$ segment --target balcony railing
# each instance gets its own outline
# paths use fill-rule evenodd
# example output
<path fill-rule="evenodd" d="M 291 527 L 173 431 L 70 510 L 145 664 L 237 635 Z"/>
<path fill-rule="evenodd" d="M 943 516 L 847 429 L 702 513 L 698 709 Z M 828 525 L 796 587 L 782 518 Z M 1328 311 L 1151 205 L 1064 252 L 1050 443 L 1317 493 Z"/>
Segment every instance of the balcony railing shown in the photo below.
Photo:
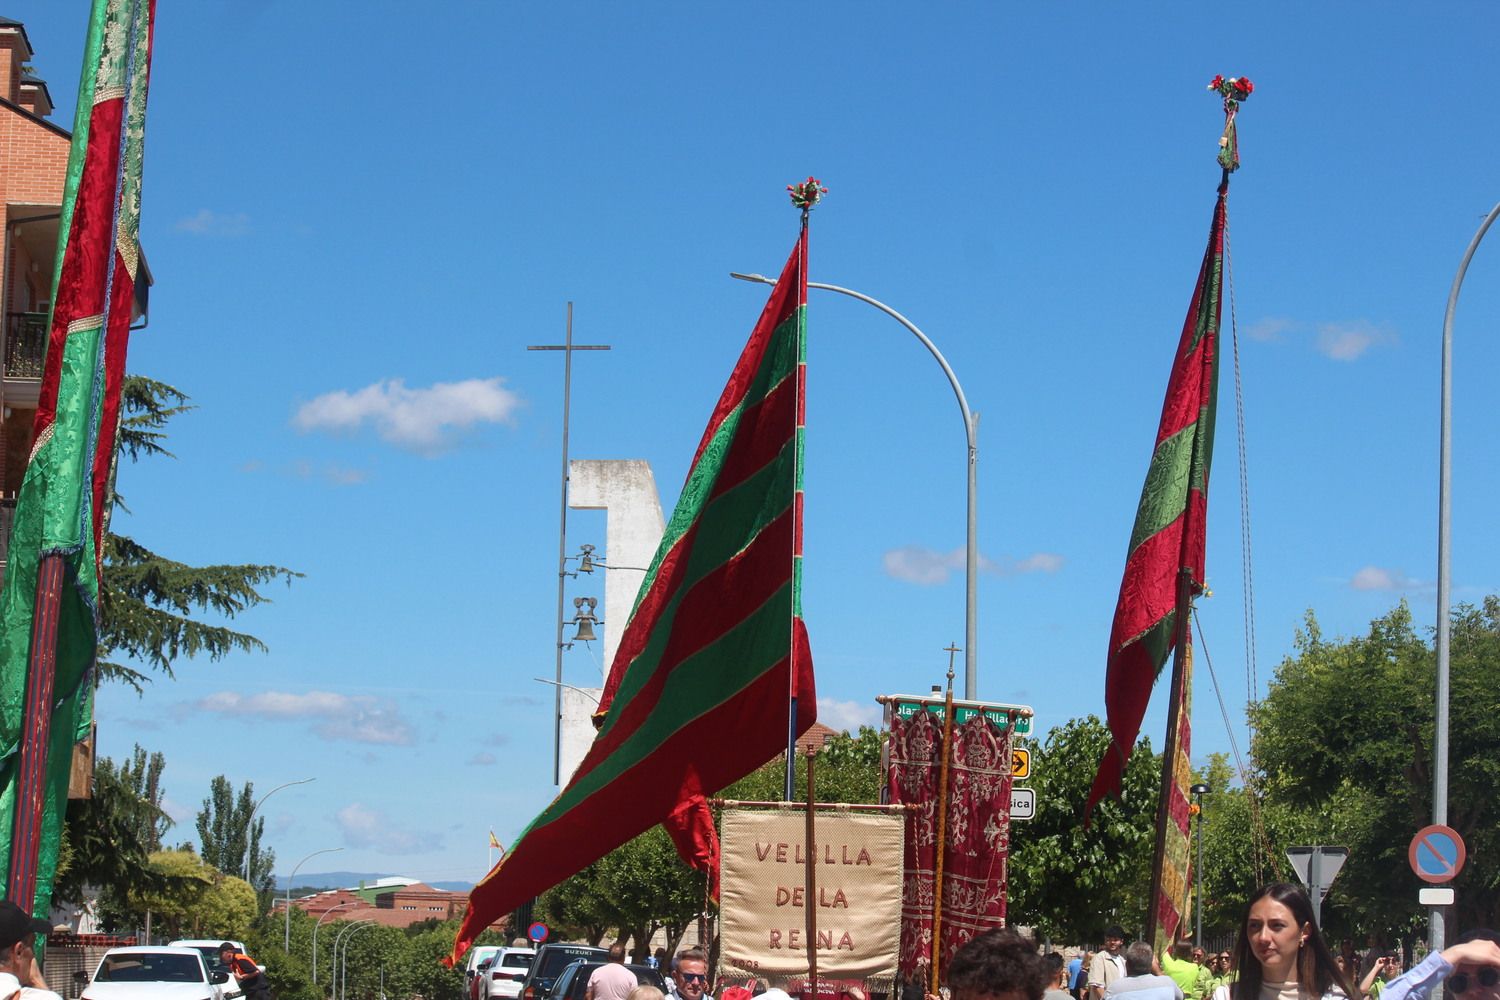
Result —
<path fill-rule="evenodd" d="M 41 379 L 47 347 L 47 313 L 8 313 L 7 317 L 3 375 L 8 379 Z"/>

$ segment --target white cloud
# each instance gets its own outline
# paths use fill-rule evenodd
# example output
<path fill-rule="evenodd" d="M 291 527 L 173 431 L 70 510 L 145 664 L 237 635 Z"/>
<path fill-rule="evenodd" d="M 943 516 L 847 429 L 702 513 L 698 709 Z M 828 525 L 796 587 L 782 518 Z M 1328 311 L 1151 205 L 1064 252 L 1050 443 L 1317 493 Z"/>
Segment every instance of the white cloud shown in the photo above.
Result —
<path fill-rule="evenodd" d="M 850 701 L 840 701 L 830 698 L 819 697 L 817 701 L 818 722 L 837 730 L 855 732 L 863 725 L 878 726 L 881 721 L 881 709 L 876 705 Z"/>
<path fill-rule="evenodd" d="M 1371 565 L 1362 568 L 1354 574 L 1349 583 L 1351 589 L 1363 591 L 1401 591 L 1425 589 L 1429 586 L 1422 581 L 1409 577 L 1401 570 L 1379 567 Z"/>
<path fill-rule="evenodd" d="M 163 794 L 161 801 L 161 808 L 175 824 L 181 824 L 196 816 L 195 807 L 177 802 L 168 795 Z"/>
<path fill-rule="evenodd" d="M 886 574 L 896 579 L 925 586 L 939 585 L 946 582 L 951 575 L 963 573 L 965 565 L 965 551 L 962 547 L 946 553 L 920 546 L 908 546 L 887 551 L 881 558 Z M 1037 572 L 1054 573 L 1061 569 L 1065 560 L 1059 554 L 1040 552 L 1018 559 L 1007 558 L 997 561 L 980 554 L 978 569 L 982 572 L 1005 576 L 1013 576 Z"/>
<path fill-rule="evenodd" d="M 1277 342 L 1310 338 L 1313 348 L 1322 355 L 1336 361 L 1353 362 L 1373 347 L 1394 344 L 1398 339 L 1395 331 L 1388 326 L 1361 319 L 1357 320 L 1308 322 L 1281 317 L 1267 317 L 1250 324 L 1245 330 L 1247 339 L 1264 342 Z"/>
<path fill-rule="evenodd" d="M 1262 319 L 1249 325 L 1246 330 L 1246 334 L 1249 339 L 1266 342 L 1282 340 L 1285 333 L 1296 331 L 1298 325 L 1291 319 L 1270 317 Z"/>
<path fill-rule="evenodd" d="M 411 745 L 414 741 L 414 730 L 400 715 L 397 706 L 366 695 L 348 696 L 331 692 L 315 691 L 299 694 L 272 691 L 246 696 L 237 692 L 225 691 L 212 694 L 195 702 L 193 707 L 200 711 L 221 713 L 236 718 L 257 718 L 274 721 L 309 720 L 312 734 L 324 740 L 380 745 Z"/>
<path fill-rule="evenodd" d="M 216 213 L 209 209 L 203 208 L 193 215 L 179 220 L 174 227 L 179 231 L 202 236 L 219 236 L 230 237 L 244 235 L 249 232 L 249 216 L 244 213 Z"/>
<path fill-rule="evenodd" d="M 482 751 L 477 753 L 466 762 L 473 766 L 492 766 L 497 763 L 498 758 L 494 754 L 487 751 Z"/>
<path fill-rule="evenodd" d="M 381 813 L 356 802 L 336 812 L 336 820 L 347 846 L 359 849 L 371 849 L 381 854 L 404 855 L 418 854 L 441 849 L 443 845 L 442 837 L 436 833 L 414 831 L 398 827 Z"/>
<path fill-rule="evenodd" d="M 510 739 L 508 734 L 496 732 L 489 735 L 484 741 L 487 746 L 502 747 L 509 745 Z"/>
<path fill-rule="evenodd" d="M 1316 347 L 1319 353 L 1334 360 L 1343 361 L 1352 361 L 1358 358 L 1372 346 L 1395 343 L 1396 335 L 1387 328 L 1376 326 L 1366 320 L 1338 323 L 1320 323 L 1317 328 Z"/>
<path fill-rule="evenodd" d="M 292 472 L 297 478 L 321 480 L 335 486 L 358 485 L 367 481 L 370 475 L 367 471 L 341 465 L 337 463 L 326 463 L 318 467 L 306 460 L 299 460 L 292 465 Z"/>
<path fill-rule="evenodd" d="M 426 388 L 407 388 L 402 379 L 384 380 L 354 391 L 336 390 L 321 395 L 299 406 L 293 418 L 293 424 L 301 431 L 354 432 L 369 424 L 384 442 L 429 456 L 452 446 L 457 432 L 485 423 L 510 423 L 522 403 L 518 395 L 503 387 L 504 378 L 496 377 L 435 384 Z"/>

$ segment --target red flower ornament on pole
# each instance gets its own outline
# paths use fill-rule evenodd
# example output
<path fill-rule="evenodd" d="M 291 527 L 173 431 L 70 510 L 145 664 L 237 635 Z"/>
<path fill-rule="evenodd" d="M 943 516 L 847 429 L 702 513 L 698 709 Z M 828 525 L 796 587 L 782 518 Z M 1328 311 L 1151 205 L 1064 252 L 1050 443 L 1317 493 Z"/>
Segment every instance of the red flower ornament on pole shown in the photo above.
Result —
<path fill-rule="evenodd" d="M 1240 104 L 1254 92 L 1254 85 L 1248 77 L 1226 78 L 1217 74 L 1206 88 L 1222 95 L 1226 122 L 1219 143 L 1218 161 L 1227 174 L 1239 168 L 1239 160 L 1235 120 Z"/>
<path fill-rule="evenodd" d="M 828 191 L 815 177 L 809 176 L 806 181 L 792 185 L 788 185 L 786 189 L 790 195 L 791 203 L 805 214 L 817 204 Z"/>

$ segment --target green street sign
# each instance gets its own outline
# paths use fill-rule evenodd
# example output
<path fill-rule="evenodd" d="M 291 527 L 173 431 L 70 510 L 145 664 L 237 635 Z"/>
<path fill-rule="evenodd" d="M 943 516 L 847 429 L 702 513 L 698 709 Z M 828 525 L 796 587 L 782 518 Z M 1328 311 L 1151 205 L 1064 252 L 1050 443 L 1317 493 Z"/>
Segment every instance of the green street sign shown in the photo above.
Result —
<path fill-rule="evenodd" d="M 962 724 L 981 712 L 995 725 L 1004 728 L 1013 716 L 1015 720 L 1015 734 L 1024 736 L 1032 733 L 1033 711 L 1030 706 L 988 702 L 954 700 L 954 719 L 956 724 Z M 927 710 L 941 716 L 946 701 L 942 697 L 895 695 L 885 700 L 893 706 L 895 714 L 905 720 L 920 711 Z"/>

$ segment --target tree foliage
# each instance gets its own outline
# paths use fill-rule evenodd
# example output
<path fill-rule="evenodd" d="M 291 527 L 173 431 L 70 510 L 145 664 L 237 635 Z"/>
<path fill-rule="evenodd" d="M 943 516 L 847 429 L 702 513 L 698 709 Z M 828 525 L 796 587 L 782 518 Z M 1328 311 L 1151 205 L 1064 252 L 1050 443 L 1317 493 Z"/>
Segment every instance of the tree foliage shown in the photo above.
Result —
<path fill-rule="evenodd" d="M 1036 795 L 1036 818 L 1011 825 L 1008 914 L 1015 923 L 1035 926 L 1042 935 L 1065 941 L 1100 941 L 1106 925 L 1117 922 L 1127 928 L 1140 928 L 1146 916 L 1160 763 L 1147 738 L 1139 740 L 1125 770 L 1122 797 L 1106 799 L 1095 808 L 1088 828 L 1083 823 L 1083 809 L 1097 766 L 1110 742 L 1109 730 L 1093 715 L 1051 729 L 1042 745 L 1032 748 L 1032 786 Z"/>
<path fill-rule="evenodd" d="M 1417 830 L 1431 822 L 1435 700 L 1435 653 L 1416 629 L 1405 601 L 1372 623 L 1366 635 L 1339 641 L 1325 640 L 1311 611 L 1297 637 L 1295 653 L 1279 666 L 1266 699 L 1251 709 L 1256 728 L 1255 754 L 1269 803 L 1301 813 L 1307 843 L 1340 844 L 1351 852 L 1329 896 L 1331 918 L 1347 927 L 1408 938 L 1425 916 L 1416 903 L 1420 883 L 1406 866 L 1407 845 Z M 1463 604 L 1452 611 L 1448 822 L 1465 838 L 1470 862 L 1453 884 L 1457 892 L 1457 926 L 1490 926 L 1500 914 L 1500 803 L 1493 791 L 1500 783 L 1500 718 L 1495 691 L 1500 690 L 1500 598 L 1489 596 L 1480 608 Z"/>
<path fill-rule="evenodd" d="M 100 678 L 125 682 L 140 691 L 149 677 L 118 659 L 123 657 L 171 676 L 178 657 L 205 654 L 214 661 L 233 651 L 264 651 L 266 647 L 257 637 L 194 617 L 206 613 L 228 620 L 268 600 L 260 588 L 280 578 L 288 583 L 299 574 L 278 565 L 234 564 L 195 567 L 166 558 L 130 538 L 110 531 L 105 540 L 105 568 L 100 595 Z M 138 376 L 127 376 L 122 389 L 122 414 L 119 451 L 134 460 L 151 455 L 173 456 L 164 446 L 164 426 L 173 417 L 190 409 L 186 395 L 170 385 Z M 111 505 L 124 505 L 117 493 L 111 493 Z"/>
<path fill-rule="evenodd" d="M 160 753 L 149 755 L 137 744 L 131 760 L 117 767 L 109 757 L 96 761 L 92 797 L 68 802 L 59 868 L 54 890 L 59 901 L 82 902 L 90 886 L 102 889 L 104 912 L 124 913 L 127 893 L 160 887 L 162 879 L 150 864 L 149 854 L 161 846 L 161 837 L 171 822 L 161 807 L 160 778 L 164 763 Z"/>
<path fill-rule="evenodd" d="M 248 931 L 256 911 L 256 894 L 245 881 L 217 870 L 189 849 L 153 852 L 149 864 L 160 877 L 158 886 L 129 892 L 126 899 L 133 914 L 144 914 L 148 909 L 169 937 L 193 937 L 206 936 L 242 938 Z"/>
<path fill-rule="evenodd" d="M 210 792 L 196 818 L 202 856 L 205 861 L 221 872 L 245 872 L 247 852 L 249 857 L 249 883 L 260 892 L 269 892 L 272 887 L 272 874 L 275 858 L 274 851 L 260 847 L 265 818 L 252 818 L 255 807 L 252 783 L 247 781 L 236 797 L 228 778 L 219 774 L 211 782 Z"/>

